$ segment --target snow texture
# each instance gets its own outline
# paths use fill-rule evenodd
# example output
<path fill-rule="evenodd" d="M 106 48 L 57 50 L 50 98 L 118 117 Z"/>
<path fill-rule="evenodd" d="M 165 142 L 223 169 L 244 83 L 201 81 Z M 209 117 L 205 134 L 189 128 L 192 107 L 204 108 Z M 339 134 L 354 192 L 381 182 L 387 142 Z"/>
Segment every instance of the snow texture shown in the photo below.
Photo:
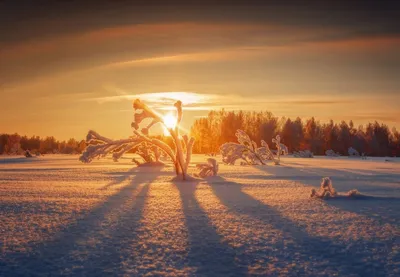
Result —
<path fill-rule="evenodd" d="M 47 155 L 33 159 L 10 157 L 0 159 L 0 276 L 400 276 L 400 183 L 400 159 L 394 157 L 389 164 L 384 158 L 357 159 L 322 157 L 311 159 L 298 159 L 287 156 L 280 166 L 232 166 L 220 164 L 218 175 L 200 179 L 189 178 L 184 182 L 171 171 L 174 165 L 170 162 L 163 167 L 132 167 L 131 155 L 123 156 L 117 164 L 109 157 L 84 165 L 77 161 L 77 157 L 69 155 Z M 337 191 L 359 190 L 364 197 L 359 198 L 337 197 L 324 201 L 310 198 L 310 189 L 319 187 L 323 176 L 329 176 Z M 205 160 L 205 155 L 192 155 L 193 165 L 198 164 Z M 197 170 L 195 166 L 190 166 L 189 173 Z"/>

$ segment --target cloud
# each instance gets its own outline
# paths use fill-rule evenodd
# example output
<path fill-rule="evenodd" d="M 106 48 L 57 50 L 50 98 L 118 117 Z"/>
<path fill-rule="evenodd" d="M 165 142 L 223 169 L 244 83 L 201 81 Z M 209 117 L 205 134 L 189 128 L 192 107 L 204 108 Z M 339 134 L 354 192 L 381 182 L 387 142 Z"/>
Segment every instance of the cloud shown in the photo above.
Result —
<path fill-rule="evenodd" d="M 281 104 L 298 105 L 307 105 L 305 106 L 312 105 L 329 105 L 342 104 L 353 103 L 356 101 L 347 99 L 348 100 L 300 100 L 292 101 L 278 102 L 274 102 L 277 103 Z"/>
<path fill-rule="evenodd" d="M 183 109 L 189 111 L 202 111 L 219 110 L 223 109 L 228 110 L 262 110 L 280 107 L 281 109 L 285 107 L 304 106 L 325 106 L 340 105 L 355 102 L 351 99 L 343 99 L 339 100 L 334 98 L 328 99 L 325 97 L 320 97 L 321 100 L 315 100 L 316 95 L 303 95 L 302 99 L 288 99 L 284 96 L 280 97 L 271 93 L 268 97 L 247 97 L 242 95 L 228 94 L 205 94 L 194 92 L 158 92 L 135 94 L 130 94 L 123 90 L 109 87 L 109 92 L 114 91 L 119 92 L 118 95 L 99 97 L 86 98 L 81 101 L 92 101 L 101 104 L 123 101 L 132 101 L 138 98 L 145 102 L 154 109 L 167 111 L 174 110 L 173 104 L 178 100 L 183 101 Z"/>
<path fill-rule="evenodd" d="M 151 66 L 163 64 L 254 59 L 265 57 L 276 59 L 282 56 L 291 54 L 300 55 L 307 53 L 337 50 L 359 53 L 377 50 L 381 51 L 389 47 L 395 48 L 400 45 L 400 38 L 394 32 L 390 34 L 343 29 L 333 26 L 301 26 L 262 22 L 210 22 L 170 22 L 151 24 L 131 24 L 113 27 L 95 29 L 79 33 L 66 34 L 62 33 L 48 38 L 40 38 L 3 45 L 0 49 L 0 60 L 2 64 L 0 75 L 4 82 L 8 82 L 40 76 L 47 76 L 59 73 L 104 70 L 112 70 L 137 66 Z"/>

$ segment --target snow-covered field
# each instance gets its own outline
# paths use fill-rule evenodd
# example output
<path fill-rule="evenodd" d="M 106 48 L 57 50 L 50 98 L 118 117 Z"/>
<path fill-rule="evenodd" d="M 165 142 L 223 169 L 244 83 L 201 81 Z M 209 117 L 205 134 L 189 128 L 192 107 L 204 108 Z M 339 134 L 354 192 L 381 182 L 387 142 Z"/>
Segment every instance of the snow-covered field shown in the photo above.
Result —
<path fill-rule="evenodd" d="M 203 180 L 175 181 L 172 167 L 157 168 L 135 167 L 128 157 L 115 164 L 109 159 L 97 160 L 88 165 L 78 162 L 78 156 L 55 155 L 29 159 L 16 157 L 0 157 L 0 276 L 53 276 L 62 275 L 85 276 L 243 276 L 250 275 L 275 276 L 400 276 L 400 159 L 372 158 L 368 160 L 318 157 L 311 159 L 283 157 L 281 166 L 234 166 L 220 165 L 220 175 Z M 320 178 L 330 176 L 334 187 L 341 193 L 354 188 L 369 196 L 358 200 L 336 199 L 326 201 L 310 199 L 310 189 L 319 187 Z M 206 156 L 194 155 L 194 163 L 205 161 Z"/>

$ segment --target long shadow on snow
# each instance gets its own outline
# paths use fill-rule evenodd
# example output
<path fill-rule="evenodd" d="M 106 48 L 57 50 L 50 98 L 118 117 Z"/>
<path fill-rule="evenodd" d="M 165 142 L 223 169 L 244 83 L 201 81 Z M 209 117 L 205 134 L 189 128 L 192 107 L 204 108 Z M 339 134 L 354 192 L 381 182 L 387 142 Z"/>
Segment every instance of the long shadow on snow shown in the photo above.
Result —
<path fill-rule="evenodd" d="M 145 202 L 145 197 L 148 191 L 148 185 L 156 178 L 158 174 L 146 174 L 145 170 L 138 169 L 132 181 L 115 194 L 108 198 L 83 217 L 65 228 L 55 235 L 53 239 L 33 246 L 33 251 L 26 253 L 14 253 L 6 256 L 0 264 L 0 276 L 57 276 L 61 275 L 100 276 L 109 274 L 118 275 L 124 275 L 121 271 L 121 263 L 124 258 L 122 254 L 130 242 L 136 240 L 136 231 L 139 227 L 139 223 Z M 111 213 L 116 214 L 118 219 L 113 226 L 107 226 L 106 216 Z M 140 184 L 146 184 L 139 192 L 136 198 L 132 198 L 132 193 L 137 190 Z M 125 209 L 121 211 L 121 207 L 125 205 Z M 129 250 L 125 250 L 129 255 Z"/>
<path fill-rule="evenodd" d="M 357 189 L 362 192 L 369 194 L 376 192 L 383 192 L 387 194 L 391 194 L 396 193 L 400 196 L 399 190 L 398 189 L 400 186 L 397 180 L 373 180 L 373 177 L 369 176 L 360 176 L 356 178 L 354 176 L 350 178 L 337 176 L 319 174 L 307 175 L 292 171 L 293 175 L 257 175 L 252 174 L 250 175 L 232 176 L 240 179 L 267 180 L 281 180 L 296 181 L 316 188 L 320 188 L 321 177 L 331 177 L 333 184 L 334 188 L 341 192 L 346 192 L 351 189 Z M 383 182 L 384 186 L 381 185 L 383 184 L 379 182 Z M 380 176 L 373 176 L 376 177 Z"/>
<path fill-rule="evenodd" d="M 288 163 L 282 162 L 281 166 L 255 166 L 260 170 L 268 172 L 281 177 L 281 176 L 285 177 L 292 178 L 294 173 L 298 176 L 309 176 L 330 177 L 345 180 L 343 179 L 356 181 L 361 179 L 370 180 L 377 177 L 386 181 L 394 183 L 397 183 L 400 178 L 400 174 L 392 172 L 388 173 L 380 173 L 374 170 L 358 169 L 332 168 L 320 167 L 316 166 L 296 167 L 290 166 L 295 163 L 290 162 Z"/>
<path fill-rule="evenodd" d="M 307 173 L 295 168 L 283 165 L 284 166 L 256 166 L 260 170 L 273 175 L 259 175 L 251 176 L 252 179 L 275 180 L 288 180 L 301 182 L 306 185 L 310 185 L 316 188 L 320 186 L 321 177 L 328 176 L 332 179 L 334 188 L 340 193 L 345 193 L 352 189 L 358 189 L 362 195 L 355 198 L 338 197 L 337 199 L 330 199 L 327 203 L 338 208 L 352 212 L 378 220 L 383 223 L 394 223 L 400 221 L 400 195 L 398 191 L 398 174 L 377 174 L 370 176 L 356 173 L 352 173 L 338 169 L 334 169 L 316 168 L 316 170 L 322 170 L 325 175 L 314 173 Z M 371 195 L 368 194 L 383 193 L 386 195 L 390 195 L 393 197 L 387 197 Z M 385 185 L 389 184 L 389 186 L 382 186 L 379 179 L 375 182 L 374 178 L 383 178 L 382 181 Z"/>
<path fill-rule="evenodd" d="M 4 168 L 0 169 L 0 172 L 58 172 L 65 171 L 76 170 L 76 168 L 70 167 L 56 167 L 54 168 Z"/>
<path fill-rule="evenodd" d="M 138 171 L 138 167 L 133 167 L 133 168 L 127 171 L 123 172 L 119 172 L 105 173 L 108 175 L 116 175 L 118 176 L 114 178 L 114 180 L 104 186 L 99 189 L 101 190 L 105 190 L 110 188 L 114 186 L 124 182 L 125 180 L 129 179 L 131 175 L 137 171 Z"/>
<path fill-rule="evenodd" d="M 350 198 L 345 196 L 341 196 L 324 200 L 328 204 L 337 208 L 362 215 L 373 219 L 377 221 L 382 225 L 387 223 L 392 224 L 397 226 L 400 221 L 400 198 L 394 197 L 384 197 L 365 195 L 361 194 Z"/>
<path fill-rule="evenodd" d="M 18 157 L 16 158 L 6 158 L 0 159 L 0 164 L 17 164 L 34 163 L 39 163 L 44 161 L 40 158 L 36 157 L 29 158 L 23 157 Z"/>
<path fill-rule="evenodd" d="M 189 247 L 188 260 L 188 265 L 196 268 L 196 276 L 221 276 L 244 276 L 247 270 L 238 266 L 235 262 L 235 251 L 226 243 L 222 242 L 222 236 L 217 231 L 210 221 L 207 215 L 200 205 L 195 196 L 195 192 L 199 184 L 200 180 L 194 180 L 185 182 L 179 181 L 174 181 L 175 186 L 178 188 L 182 203 L 186 226 L 188 230 Z"/>
<path fill-rule="evenodd" d="M 286 218 L 276 209 L 257 200 L 242 191 L 242 185 L 234 182 L 228 181 L 221 177 L 211 177 L 208 181 L 215 194 L 225 206 L 234 212 L 247 215 L 255 218 L 273 226 L 283 232 L 285 236 L 292 238 L 296 242 L 295 251 L 299 252 L 304 260 L 308 262 L 310 258 L 323 262 L 320 269 L 314 268 L 314 270 L 324 270 L 329 267 L 332 271 L 338 271 L 338 274 L 342 276 L 350 274 L 357 276 L 386 276 L 384 264 L 374 265 L 365 262 L 365 259 L 369 257 L 372 253 L 348 253 L 345 245 L 336 244 L 330 240 L 316 237 L 311 235 L 301 227 L 296 226 L 296 222 Z M 310 274 L 307 272 L 302 272 L 296 271 L 299 275 Z"/>

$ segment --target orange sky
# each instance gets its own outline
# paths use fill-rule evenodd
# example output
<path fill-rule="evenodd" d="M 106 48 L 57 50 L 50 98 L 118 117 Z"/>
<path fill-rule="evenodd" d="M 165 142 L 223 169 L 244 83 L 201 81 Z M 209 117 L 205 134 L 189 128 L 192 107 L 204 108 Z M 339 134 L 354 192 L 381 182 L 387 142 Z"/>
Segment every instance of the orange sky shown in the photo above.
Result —
<path fill-rule="evenodd" d="M 198 16 L 193 20 L 182 18 L 119 23 L 90 25 L 86 28 L 66 29 L 59 22 L 87 22 L 86 13 L 63 18 L 46 18 L 47 23 L 55 22 L 54 26 L 46 25 L 43 18 L 26 19 L 25 24 L 32 23 L 32 32 L 9 35 L 11 39 L 0 39 L 0 132 L 36 135 L 53 135 L 60 139 L 72 137 L 83 138 L 89 129 L 93 129 L 107 136 L 116 138 L 130 136 L 132 116 L 131 101 L 138 96 L 162 112 L 166 111 L 175 98 L 180 98 L 185 106 L 184 127 L 189 128 L 194 119 L 207 113 L 209 109 L 248 110 L 268 110 L 279 116 L 300 117 L 314 117 L 323 121 L 333 119 L 337 121 L 353 119 L 357 125 L 376 120 L 400 128 L 400 113 L 398 108 L 400 97 L 400 37 L 396 30 L 388 32 L 385 28 L 372 28 L 373 24 L 356 25 L 308 23 L 299 19 L 303 24 L 273 20 L 252 20 L 251 11 L 247 11 L 250 15 L 244 19 L 231 16 L 225 20 L 205 19 Z"/>

